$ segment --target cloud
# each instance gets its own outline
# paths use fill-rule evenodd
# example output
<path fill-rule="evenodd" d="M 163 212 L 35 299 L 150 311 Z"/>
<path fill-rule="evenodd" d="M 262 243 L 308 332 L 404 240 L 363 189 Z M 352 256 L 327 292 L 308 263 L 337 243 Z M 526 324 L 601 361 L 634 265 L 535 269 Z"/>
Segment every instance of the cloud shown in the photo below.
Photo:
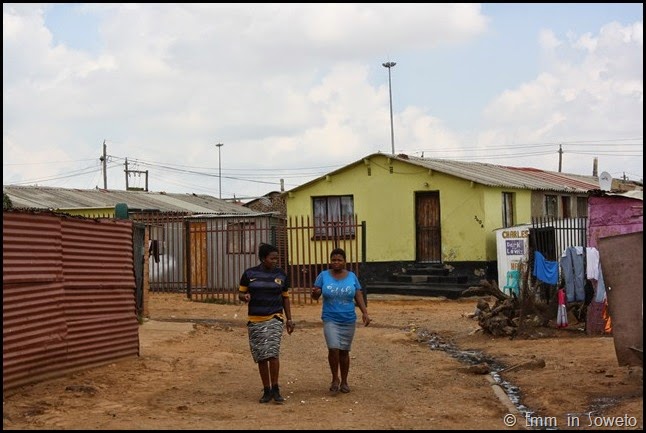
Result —
<path fill-rule="evenodd" d="M 380 62 L 406 56 L 408 74 L 398 75 L 397 104 L 393 115 L 396 150 L 426 152 L 424 156 L 479 158 L 473 150 L 521 143 L 642 136 L 643 124 L 643 31 L 641 21 L 624 25 L 613 21 L 591 33 L 560 35 L 546 25 L 533 43 L 541 49 L 541 68 L 530 81 L 501 90 L 482 110 L 481 125 L 452 131 L 449 122 L 424 105 L 404 97 L 432 83 L 433 77 L 416 74 L 416 59 L 428 61 L 439 50 L 475 46 L 495 23 L 477 4 L 433 4 L 411 5 L 379 4 L 96 4 L 71 4 L 61 13 L 61 5 L 3 4 L 3 183 L 34 181 L 47 185 L 92 188 L 103 181 L 98 160 L 105 139 L 109 157 L 108 188 L 125 188 L 124 163 L 150 171 L 150 189 L 217 194 L 218 161 L 221 156 L 223 197 L 257 196 L 278 188 L 282 177 L 290 188 L 376 151 L 390 152 L 389 88 Z M 460 93 L 461 82 L 448 82 L 443 84 L 455 90 L 453 103 L 470 104 L 469 96 Z M 454 68 L 479 70 L 467 56 Z M 91 172 L 86 176 L 66 176 L 84 168 Z M 54 15 L 69 14 L 57 26 Z M 215 143 L 225 143 L 218 154 Z M 523 61 L 510 55 L 509 61 Z"/>

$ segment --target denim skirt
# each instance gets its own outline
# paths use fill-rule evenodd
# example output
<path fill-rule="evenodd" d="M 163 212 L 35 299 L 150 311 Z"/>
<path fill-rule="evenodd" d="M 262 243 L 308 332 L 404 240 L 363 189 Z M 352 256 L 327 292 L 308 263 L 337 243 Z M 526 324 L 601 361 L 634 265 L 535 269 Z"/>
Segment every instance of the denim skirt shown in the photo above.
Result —
<path fill-rule="evenodd" d="M 344 323 L 340 323 L 329 321 L 323 321 L 324 335 L 328 349 L 338 349 L 350 352 L 355 332 L 356 326 L 355 322 Z"/>

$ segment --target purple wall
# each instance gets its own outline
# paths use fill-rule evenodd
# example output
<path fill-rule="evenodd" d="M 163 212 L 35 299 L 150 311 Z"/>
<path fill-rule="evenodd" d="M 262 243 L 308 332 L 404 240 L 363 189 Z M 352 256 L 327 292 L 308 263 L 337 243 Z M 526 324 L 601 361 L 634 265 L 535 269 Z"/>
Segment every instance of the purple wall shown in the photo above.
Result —
<path fill-rule="evenodd" d="M 643 200 L 611 195 L 598 197 L 589 197 L 588 202 L 588 215 L 589 219 L 588 240 L 588 246 L 598 248 L 598 240 L 601 238 L 621 234 L 633 233 L 643 231 Z"/>

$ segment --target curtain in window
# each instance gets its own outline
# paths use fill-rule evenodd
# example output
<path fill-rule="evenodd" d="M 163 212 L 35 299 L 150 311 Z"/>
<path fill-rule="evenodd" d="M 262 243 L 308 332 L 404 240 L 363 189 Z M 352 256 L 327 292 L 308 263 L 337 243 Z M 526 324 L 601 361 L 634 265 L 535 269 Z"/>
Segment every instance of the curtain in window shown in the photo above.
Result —
<path fill-rule="evenodd" d="M 315 236 L 335 237 L 354 234 L 354 226 L 352 225 L 353 207 L 353 198 L 350 196 L 332 196 L 328 197 L 318 197 L 313 199 L 315 230 Z"/>

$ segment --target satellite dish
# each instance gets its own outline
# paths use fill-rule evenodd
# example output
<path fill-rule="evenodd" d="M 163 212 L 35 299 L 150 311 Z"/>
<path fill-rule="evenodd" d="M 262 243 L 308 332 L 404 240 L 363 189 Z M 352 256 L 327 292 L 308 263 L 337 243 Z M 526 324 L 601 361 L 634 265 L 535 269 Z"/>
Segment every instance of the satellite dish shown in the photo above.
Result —
<path fill-rule="evenodd" d="M 611 191 L 612 177 L 609 173 L 604 171 L 600 174 L 599 178 L 599 182 L 600 188 L 603 191 Z"/>

